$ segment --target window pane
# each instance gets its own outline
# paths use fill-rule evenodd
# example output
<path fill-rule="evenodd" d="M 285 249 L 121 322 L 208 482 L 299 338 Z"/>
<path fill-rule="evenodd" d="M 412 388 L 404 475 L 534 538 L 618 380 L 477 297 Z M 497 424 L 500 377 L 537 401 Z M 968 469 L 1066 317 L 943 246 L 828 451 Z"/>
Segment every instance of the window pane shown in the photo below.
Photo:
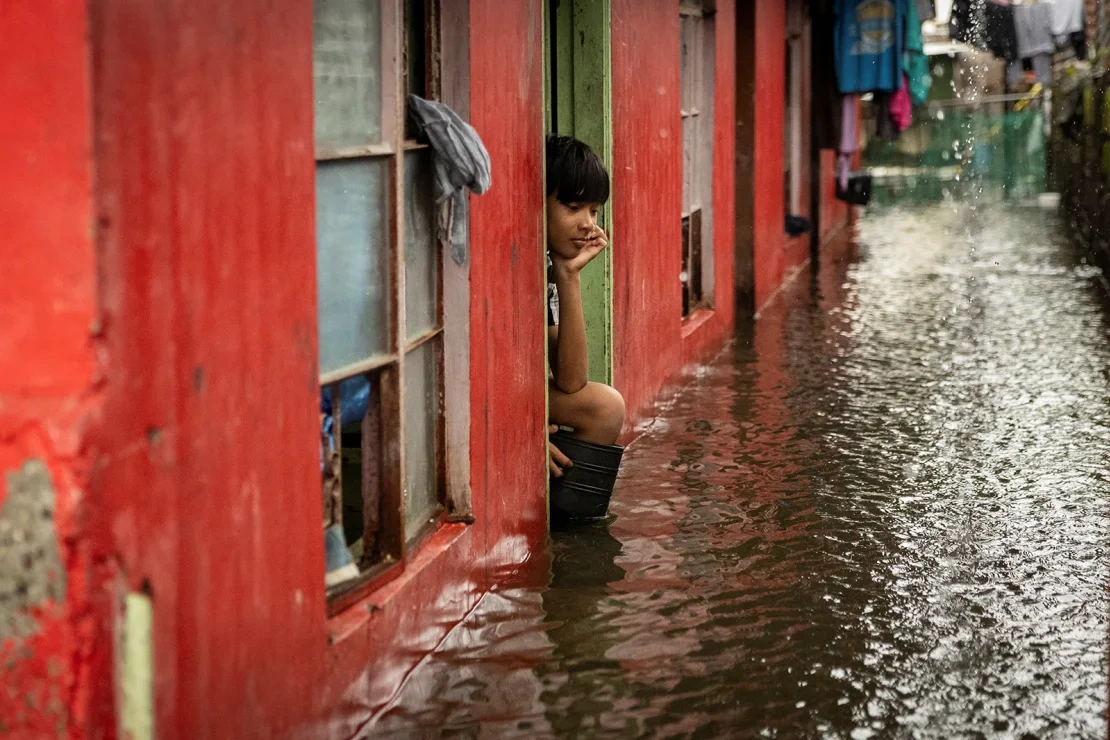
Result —
<path fill-rule="evenodd" d="M 687 316 L 690 311 L 690 277 L 689 273 L 690 263 L 690 216 L 684 216 L 682 220 L 682 270 L 681 274 L 682 286 L 682 315 Z"/>
<path fill-rule="evenodd" d="M 386 159 L 353 159 L 318 163 L 316 186 L 317 208 L 317 258 L 320 372 L 325 373 L 389 350 L 389 325 L 388 214 L 389 204 L 387 165 Z"/>
<path fill-rule="evenodd" d="M 701 224 L 702 210 L 696 210 L 691 214 L 689 222 L 689 262 L 688 266 L 689 276 L 689 301 L 691 310 L 702 302 L 702 239 Z"/>
<path fill-rule="evenodd" d="M 382 93 L 380 0 L 314 0 L 314 63 L 316 144 L 320 147 L 339 147 L 377 142 L 381 136 Z"/>
<path fill-rule="evenodd" d="M 405 465 L 405 540 L 416 536 L 436 513 L 439 505 L 438 490 L 439 451 L 437 441 L 437 432 L 440 410 L 438 375 L 438 352 L 439 338 L 423 344 L 406 355 L 404 383 Z"/>
<path fill-rule="evenodd" d="M 405 45 L 406 67 L 405 80 L 407 93 L 427 98 L 426 72 L 427 66 L 425 0 L 405 0 Z"/>
<path fill-rule="evenodd" d="M 680 18 L 680 105 L 683 110 L 689 111 L 692 103 L 691 89 L 693 80 L 691 78 L 692 71 L 691 67 L 693 60 L 692 35 L 694 19 L 683 14 Z"/>
<path fill-rule="evenodd" d="M 438 248 L 435 236 L 435 206 L 433 198 L 433 167 L 430 150 L 421 150 L 405 154 L 405 280 L 406 332 L 409 339 L 416 338 L 438 324 L 438 283 L 439 277 Z"/>
<path fill-rule="evenodd" d="M 698 181 L 698 146 L 699 142 L 698 129 L 701 118 L 700 115 L 687 117 L 682 120 L 683 135 L 683 185 L 682 206 L 683 212 L 688 214 L 699 205 Z"/>

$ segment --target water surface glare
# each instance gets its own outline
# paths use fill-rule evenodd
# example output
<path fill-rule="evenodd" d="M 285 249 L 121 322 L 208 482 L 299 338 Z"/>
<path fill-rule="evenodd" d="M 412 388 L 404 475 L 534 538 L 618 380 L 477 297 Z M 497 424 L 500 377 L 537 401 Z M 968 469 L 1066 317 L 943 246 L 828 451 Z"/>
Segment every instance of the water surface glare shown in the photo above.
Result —
<path fill-rule="evenodd" d="M 514 582 L 491 593 L 420 667 L 370 731 L 395 737 L 1014 738 L 1106 738 L 1110 405 L 1110 309 L 1099 276 L 1060 238 L 1057 218 L 1042 211 L 995 207 L 977 214 L 942 204 L 869 213 L 861 225 L 859 245 L 827 259 L 819 276 L 801 275 L 721 357 L 698 372 L 654 426 L 629 449 L 608 522 L 559 533 Z"/>

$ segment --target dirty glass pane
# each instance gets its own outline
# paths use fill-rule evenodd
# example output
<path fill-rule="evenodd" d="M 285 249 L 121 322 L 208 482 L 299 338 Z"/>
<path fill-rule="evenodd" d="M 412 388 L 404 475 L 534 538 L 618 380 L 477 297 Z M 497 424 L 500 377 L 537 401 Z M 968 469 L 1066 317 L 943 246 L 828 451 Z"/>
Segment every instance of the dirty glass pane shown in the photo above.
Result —
<path fill-rule="evenodd" d="M 380 0 L 314 0 L 314 47 L 315 137 L 317 146 L 327 148 L 376 143 L 381 137 L 382 96 Z"/>
<path fill-rule="evenodd" d="M 702 231 L 701 226 L 702 218 L 702 210 L 696 210 L 690 215 L 688 231 L 689 255 L 688 263 L 689 295 L 690 309 L 697 307 L 702 301 L 703 296 L 702 291 Z"/>
<path fill-rule="evenodd" d="M 440 413 L 438 374 L 439 338 L 421 345 L 406 355 L 404 382 L 405 466 L 406 475 L 404 492 L 405 502 L 405 535 L 407 540 L 417 535 L 436 513 L 438 508 L 438 457 L 437 430 Z"/>
<path fill-rule="evenodd" d="M 685 318 L 690 312 L 690 281 L 689 277 L 690 251 L 690 216 L 684 216 L 682 220 L 682 270 L 680 275 L 682 283 L 682 314 Z"/>
<path fill-rule="evenodd" d="M 699 205 L 699 197 L 697 184 L 698 173 L 697 168 L 699 139 L 698 135 L 700 116 L 692 116 L 682 119 L 683 167 L 683 184 L 682 209 L 683 213 L 688 214 Z"/>
<path fill-rule="evenodd" d="M 693 34 L 695 18 L 684 15 L 680 19 L 680 105 L 683 111 L 689 111 L 691 104 L 692 71 L 691 66 L 694 58 L 693 41 Z"/>
<path fill-rule="evenodd" d="M 433 166 L 429 149 L 406 153 L 404 162 L 405 172 L 405 280 L 406 331 L 408 340 L 414 339 L 438 324 L 438 285 L 439 277 L 438 250 L 435 234 L 435 206 L 433 196 Z"/>
<path fill-rule="evenodd" d="M 405 55 L 406 59 L 405 76 L 405 88 L 407 93 L 427 98 L 426 72 L 427 68 L 426 21 L 425 0 L 405 0 Z"/>
<path fill-rule="evenodd" d="M 316 179 L 317 214 L 317 262 L 320 371 L 325 373 L 389 350 L 388 210 L 389 206 L 387 164 L 385 159 L 353 159 L 318 163 Z"/>

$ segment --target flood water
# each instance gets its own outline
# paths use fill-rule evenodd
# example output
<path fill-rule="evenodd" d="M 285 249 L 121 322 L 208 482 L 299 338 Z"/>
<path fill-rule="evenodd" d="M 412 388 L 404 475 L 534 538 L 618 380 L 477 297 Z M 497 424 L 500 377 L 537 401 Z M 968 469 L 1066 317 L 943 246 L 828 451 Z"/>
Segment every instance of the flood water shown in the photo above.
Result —
<path fill-rule="evenodd" d="M 716 361 L 698 371 L 660 419 L 628 451 L 608 522 L 560 533 L 513 582 L 491 593 L 415 673 L 370 731 L 385 737 L 1024 738 L 1106 738 L 1110 481 L 1110 314 L 1099 274 L 1062 240 L 1054 213 L 1012 207 L 964 208 L 948 203 L 867 213 L 856 246 L 826 259 L 818 277 L 803 273 Z"/>

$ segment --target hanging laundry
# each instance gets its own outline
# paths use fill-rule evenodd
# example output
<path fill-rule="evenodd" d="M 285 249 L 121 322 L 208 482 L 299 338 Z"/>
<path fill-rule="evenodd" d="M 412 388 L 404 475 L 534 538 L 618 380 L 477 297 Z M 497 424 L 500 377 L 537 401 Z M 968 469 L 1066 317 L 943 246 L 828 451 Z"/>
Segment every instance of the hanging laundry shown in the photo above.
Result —
<path fill-rule="evenodd" d="M 949 34 L 951 39 L 971 45 L 977 48 L 985 48 L 982 44 L 982 23 L 983 5 L 982 0 L 954 0 L 949 19 Z"/>
<path fill-rule="evenodd" d="M 1052 55 L 1046 53 L 1037 55 L 1032 58 L 1032 65 L 1036 80 L 1036 82 L 1046 85 L 1051 83 L 1052 79 Z"/>
<path fill-rule="evenodd" d="M 1053 6 L 1046 3 L 1026 3 L 1013 6 L 1014 23 L 1018 58 L 1029 59 L 1041 54 L 1052 54 L 1055 49 L 1053 30 Z"/>
<path fill-rule="evenodd" d="M 838 0 L 836 25 L 834 33 L 839 88 L 842 93 L 859 93 L 896 90 L 901 86 L 904 20 L 908 0 Z"/>
<path fill-rule="evenodd" d="M 466 233 L 467 188 L 480 196 L 491 187 L 491 163 L 489 155 L 477 131 L 448 106 L 409 94 L 408 99 L 409 115 L 432 150 L 435 173 L 435 200 L 437 204 L 447 201 L 447 208 L 439 209 L 437 228 L 437 238 L 449 244 L 452 260 L 459 266 L 466 265 L 468 244 Z"/>
<path fill-rule="evenodd" d="M 906 83 L 913 104 L 921 105 L 926 102 L 932 81 L 928 60 L 924 53 L 924 49 L 920 17 L 917 10 L 916 3 L 912 2 L 907 5 L 907 13 L 905 19 L 905 48 L 903 62 L 903 70 L 907 79 Z"/>
<path fill-rule="evenodd" d="M 1085 5 L 1084 0 L 1050 0 L 1045 3 L 1052 8 L 1052 33 L 1056 38 L 1057 42 L 1062 46 L 1068 43 L 1070 35 L 1083 31 L 1085 24 Z"/>
<path fill-rule="evenodd" d="M 1013 8 L 1008 2 L 1004 4 L 982 0 L 954 0 L 950 17 L 949 28 L 950 37 L 954 40 L 966 43 L 978 49 L 988 51 L 998 58 L 1009 61 L 1019 58 L 1017 52 L 1017 42 L 1014 21 Z"/>
<path fill-rule="evenodd" d="M 1005 73 L 1005 80 L 1008 87 L 1013 87 L 1023 84 L 1026 80 L 1026 72 L 1033 72 L 1035 81 L 1045 85 L 1051 82 L 1052 69 L 1051 54 L 1038 54 L 1032 57 L 1008 62 Z"/>
<path fill-rule="evenodd" d="M 859 97 L 855 95 L 844 95 L 841 102 L 841 137 L 838 149 L 837 175 L 841 190 L 847 190 L 852 158 L 859 148 L 859 137 L 857 127 L 857 116 Z"/>
<path fill-rule="evenodd" d="M 1076 57 L 1084 60 L 1088 58 L 1088 48 L 1086 30 L 1086 17 L 1084 0 L 1041 0 L 1052 7 L 1052 32 L 1058 47 L 1063 48 L 1070 45 L 1074 50 Z"/>
<path fill-rule="evenodd" d="M 885 141 L 896 141 L 899 137 L 900 132 L 896 123 L 892 109 L 892 103 L 893 93 L 874 93 L 872 105 L 876 123 L 876 138 Z"/>
<path fill-rule="evenodd" d="M 997 58 L 1008 61 L 1020 58 L 1015 23 L 1014 6 L 987 1 L 984 5 L 982 39 L 985 48 Z"/>
<path fill-rule="evenodd" d="M 1070 44 L 1073 48 L 1076 56 L 1079 60 L 1084 60 L 1088 59 L 1088 49 L 1086 31 L 1082 30 L 1071 34 L 1067 36 L 1063 46 Z M 1059 37 L 1056 39 L 1059 41 Z"/>
<path fill-rule="evenodd" d="M 902 88 L 889 96 L 889 116 L 897 135 L 903 133 L 912 123 L 912 106 L 908 83 L 907 79 Z"/>

